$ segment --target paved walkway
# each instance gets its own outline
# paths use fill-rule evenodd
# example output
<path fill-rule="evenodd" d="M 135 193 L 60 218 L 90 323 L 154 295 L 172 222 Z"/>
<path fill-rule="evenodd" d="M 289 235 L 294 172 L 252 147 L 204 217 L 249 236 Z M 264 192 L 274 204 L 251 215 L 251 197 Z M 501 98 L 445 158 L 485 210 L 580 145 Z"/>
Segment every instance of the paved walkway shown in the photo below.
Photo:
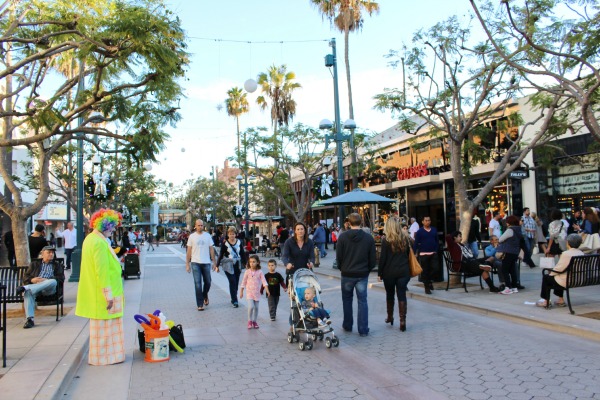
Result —
<path fill-rule="evenodd" d="M 128 354 L 126 363 L 110 367 L 88 367 L 84 360 L 88 335 L 87 321 L 70 313 L 57 323 L 52 316 L 37 316 L 35 329 L 22 330 L 23 318 L 10 318 L 8 329 L 8 368 L 1 369 L 0 390 L 3 398 L 50 399 L 106 398 L 108 387 L 120 398 L 136 399 L 149 397 L 174 398 L 269 398 L 314 396 L 318 398 L 497 398 L 507 395 L 511 398 L 532 398 L 518 387 L 534 389 L 539 381 L 494 392 L 499 380 L 485 371 L 490 352 L 497 361 L 516 356 L 506 349 L 508 332 L 523 332 L 523 345 L 533 353 L 524 363 L 531 366 L 546 358 L 543 369 L 546 373 L 563 358 L 567 363 L 569 387 L 543 389 L 561 394 L 560 398 L 598 398 L 600 392 L 590 389 L 599 378 L 597 361 L 586 359 L 586 345 L 596 355 L 600 346 L 586 339 L 600 340 L 600 321 L 578 316 L 583 313 L 600 310 L 597 288 L 583 288 L 572 291 L 576 316 L 570 315 L 567 309 L 543 310 L 532 305 L 539 297 L 540 269 L 521 270 L 522 284 L 528 288 L 517 294 L 502 296 L 469 285 L 469 294 L 461 288 L 435 291 L 429 297 L 413 278 L 409 294 L 419 302 L 409 300 L 409 327 L 405 341 L 398 342 L 397 324 L 392 330 L 379 322 L 384 316 L 383 291 L 374 273 L 371 277 L 370 308 L 371 335 L 368 339 L 337 331 L 341 338 L 340 349 L 331 350 L 317 347 L 310 352 L 300 352 L 295 345 L 285 343 L 288 301 L 282 296 L 278 321 L 273 324 L 268 321 L 266 302 L 261 302 L 260 317 L 261 329 L 249 332 L 245 326 L 245 306 L 235 309 L 229 307 L 225 277 L 221 274 L 214 277 L 210 305 L 204 313 L 194 310 L 192 278 L 184 272 L 182 248 L 171 245 L 159 247 L 156 252 L 143 253 L 143 280 L 126 280 L 125 285 L 127 295 L 125 324 Z M 183 325 L 188 346 L 185 354 L 172 354 L 171 363 L 146 364 L 137 344 L 133 314 L 152 311 L 156 308 L 168 310 L 168 317 Z M 327 256 L 318 269 L 328 306 L 341 316 L 338 271 L 331 268 L 332 256 Z M 556 351 L 544 351 L 545 336 L 561 345 L 565 338 L 550 331 L 569 333 L 568 353 L 557 358 Z M 519 366 L 513 365 L 510 372 L 502 371 L 502 375 L 514 376 L 517 382 L 525 382 L 535 371 L 515 373 Z M 66 283 L 66 307 L 74 307 L 76 284 Z M 448 347 L 443 343 L 449 337 L 469 337 L 465 344 L 459 340 Z M 477 343 L 487 343 L 491 351 L 477 352 Z M 461 366 L 461 379 L 450 379 L 457 365 Z M 529 355 L 521 353 L 511 364 L 520 364 Z M 544 334 L 544 342 L 530 338 Z M 476 390 L 487 384 L 486 393 Z M 524 322 L 534 328 L 512 322 Z M 502 318 L 481 318 L 486 315 Z"/>

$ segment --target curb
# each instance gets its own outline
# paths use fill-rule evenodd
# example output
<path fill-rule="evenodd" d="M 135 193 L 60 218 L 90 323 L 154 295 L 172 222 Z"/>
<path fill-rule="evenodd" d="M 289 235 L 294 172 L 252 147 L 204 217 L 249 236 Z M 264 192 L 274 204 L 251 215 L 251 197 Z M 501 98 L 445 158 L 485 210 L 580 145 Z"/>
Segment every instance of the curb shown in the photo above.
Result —
<path fill-rule="evenodd" d="M 409 284 L 409 289 L 413 289 L 407 292 L 407 296 L 412 299 L 425 302 L 472 313 L 501 319 L 516 322 L 530 326 L 544 329 L 559 333 L 572 335 L 589 340 L 600 342 L 600 336 L 598 332 L 587 329 L 576 324 L 567 325 L 554 323 L 531 316 L 528 317 L 509 313 L 499 309 L 493 309 L 485 308 L 470 304 L 466 304 L 449 299 L 436 298 L 434 296 L 415 293 L 414 289 L 422 289 Z M 370 282 L 368 288 L 384 291 L 382 284 Z M 329 274 L 313 269 L 316 274 L 340 280 L 339 276 Z"/>

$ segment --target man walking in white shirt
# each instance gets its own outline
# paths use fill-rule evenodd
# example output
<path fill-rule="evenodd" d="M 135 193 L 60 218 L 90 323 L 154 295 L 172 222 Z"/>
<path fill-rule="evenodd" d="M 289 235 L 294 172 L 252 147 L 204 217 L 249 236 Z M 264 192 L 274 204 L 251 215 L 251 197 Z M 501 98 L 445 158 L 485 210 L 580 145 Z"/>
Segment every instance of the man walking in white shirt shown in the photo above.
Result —
<path fill-rule="evenodd" d="M 419 225 L 416 221 L 416 218 L 412 217 L 411 216 L 410 221 L 411 224 L 409 228 L 409 233 L 413 240 L 414 238 L 415 240 L 415 235 L 418 230 L 420 229 Z"/>
<path fill-rule="evenodd" d="M 65 263 L 65 270 L 71 270 L 71 257 L 73 252 L 77 245 L 77 231 L 75 230 L 72 222 L 67 222 L 67 228 L 62 233 L 64 240 L 64 245 L 65 249 L 64 253 L 66 258 Z"/>
<path fill-rule="evenodd" d="M 198 311 L 203 311 L 205 306 L 209 305 L 208 293 L 211 286 L 211 265 L 218 274 L 219 269 L 216 263 L 216 259 L 211 235 L 204 230 L 204 224 L 202 220 L 198 219 L 195 224 L 195 232 L 190 235 L 187 243 L 186 266 L 186 272 L 193 274 L 197 307 Z"/>

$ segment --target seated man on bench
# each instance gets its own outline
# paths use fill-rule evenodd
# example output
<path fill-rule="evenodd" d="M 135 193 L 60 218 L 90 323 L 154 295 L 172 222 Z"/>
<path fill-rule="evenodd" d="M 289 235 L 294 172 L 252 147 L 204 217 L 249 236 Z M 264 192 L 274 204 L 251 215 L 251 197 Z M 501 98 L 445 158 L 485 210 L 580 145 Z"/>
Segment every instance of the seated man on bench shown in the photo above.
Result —
<path fill-rule="evenodd" d="M 474 276 L 480 275 L 489 286 L 489 291 L 495 293 L 499 292 L 498 288 L 494 286 L 493 282 L 489 275 L 489 271 L 491 271 L 491 266 L 487 264 L 485 259 L 476 259 L 469 247 L 462 244 L 462 234 L 460 231 L 456 231 L 451 234 L 451 238 L 447 238 L 447 246 L 453 260 L 458 259 L 458 255 L 460 254 L 461 264 L 461 270 L 462 270 Z M 453 242 L 449 240 L 453 238 Z"/>
<path fill-rule="evenodd" d="M 23 280 L 23 286 L 17 287 L 17 293 L 23 293 L 26 321 L 23 328 L 28 329 L 34 326 L 35 301 L 38 294 L 45 295 L 51 295 L 56 293 L 57 285 L 57 281 L 64 282 L 64 276 L 63 266 L 54 260 L 55 247 L 51 246 L 47 246 L 42 249 L 41 255 L 41 259 L 34 259 L 25 273 Z"/>

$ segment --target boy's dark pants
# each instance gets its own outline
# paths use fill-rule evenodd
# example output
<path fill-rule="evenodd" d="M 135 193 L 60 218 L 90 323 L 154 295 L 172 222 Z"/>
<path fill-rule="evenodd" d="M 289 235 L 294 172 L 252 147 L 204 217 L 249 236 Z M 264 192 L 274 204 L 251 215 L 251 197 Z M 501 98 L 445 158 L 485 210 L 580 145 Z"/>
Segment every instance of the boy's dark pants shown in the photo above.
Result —
<path fill-rule="evenodd" d="M 275 318 L 280 296 L 276 296 L 272 295 L 268 297 L 268 301 L 269 313 L 271 318 Z"/>

